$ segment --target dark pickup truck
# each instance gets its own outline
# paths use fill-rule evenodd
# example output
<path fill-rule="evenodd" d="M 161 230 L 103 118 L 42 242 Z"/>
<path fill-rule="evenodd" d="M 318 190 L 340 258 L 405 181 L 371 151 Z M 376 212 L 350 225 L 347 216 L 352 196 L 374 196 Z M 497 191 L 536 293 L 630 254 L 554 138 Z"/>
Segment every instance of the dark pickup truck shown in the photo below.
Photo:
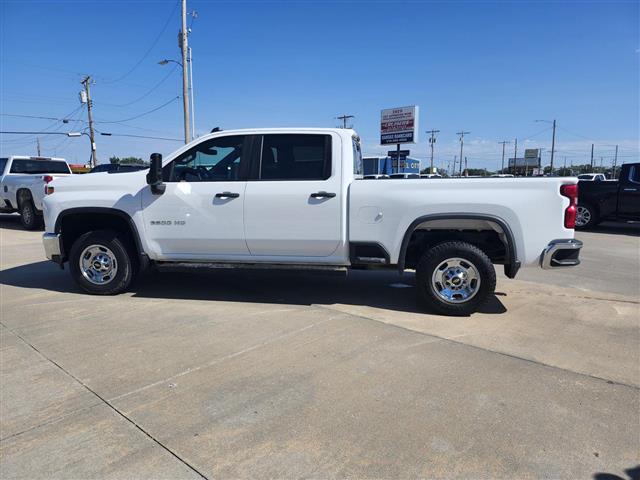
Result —
<path fill-rule="evenodd" d="M 576 228 L 587 229 L 593 227 L 603 220 L 631 220 L 640 221 L 640 163 L 628 163 L 621 166 L 619 181 L 578 181 L 578 207 L 576 221 Z"/>

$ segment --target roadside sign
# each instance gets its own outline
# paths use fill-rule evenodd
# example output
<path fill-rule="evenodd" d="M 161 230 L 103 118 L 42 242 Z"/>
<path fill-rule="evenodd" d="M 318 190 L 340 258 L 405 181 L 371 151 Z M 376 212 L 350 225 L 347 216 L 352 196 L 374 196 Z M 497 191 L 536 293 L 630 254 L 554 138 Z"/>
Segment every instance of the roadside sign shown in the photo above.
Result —
<path fill-rule="evenodd" d="M 409 143 L 417 143 L 418 139 L 418 106 L 408 106 L 381 110 L 380 143 L 383 145 Z"/>
<path fill-rule="evenodd" d="M 525 151 L 524 158 L 529 159 L 529 158 L 533 158 L 537 159 L 539 156 L 539 149 L 525 149 Z"/>
<path fill-rule="evenodd" d="M 404 150 L 396 151 L 398 150 L 387 151 L 389 157 L 393 158 L 397 158 L 399 154 L 401 159 L 405 158 L 410 155 L 410 150 Z"/>

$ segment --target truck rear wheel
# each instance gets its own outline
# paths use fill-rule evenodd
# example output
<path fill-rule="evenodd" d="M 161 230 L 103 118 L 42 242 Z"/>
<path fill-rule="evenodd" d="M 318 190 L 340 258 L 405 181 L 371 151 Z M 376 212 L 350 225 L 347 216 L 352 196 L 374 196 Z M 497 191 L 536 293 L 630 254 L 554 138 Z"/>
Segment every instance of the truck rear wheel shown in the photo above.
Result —
<path fill-rule="evenodd" d="M 434 246 L 425 252 L 420 259 L 416 268 L 417 290 L 421 301 L 440 314 L 458 316 L 465 316 L 473 313 L 488 300 L 489 296 L 495 291 L 496 279 L 495 270 L 490 260 L 483 251 L 471 244 L 460 241 L 451 241 Z"/>
<path fill-rule="evenodd" d="M 69 257 L 69 266 L 74 281 L 83 289 L 91 294 L 104 295 L 114 295 L 125 291 L 132 281 L 134 274 L 134 258 L 126 240 L 121 234 L 112 230 L 91 231 L 81 236 L 73 243 Z"/>
<path fill-rule="evenodd" d="M 28 230 L 35 230 L 41 227 L 42 221 L 42 217 L 38 215 L 35 207 L 31 199 L 29 198 L 20 202 L 19 212 L 21 218 L 21 222 L 24 228 Z"/>

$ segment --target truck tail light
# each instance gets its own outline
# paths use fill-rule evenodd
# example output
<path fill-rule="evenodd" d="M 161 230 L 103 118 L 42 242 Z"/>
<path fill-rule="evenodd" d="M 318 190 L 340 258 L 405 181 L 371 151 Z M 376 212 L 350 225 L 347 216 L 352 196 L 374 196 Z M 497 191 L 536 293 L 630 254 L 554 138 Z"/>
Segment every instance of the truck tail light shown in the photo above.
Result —
<path fill-rule="evenodd" d="M 578 184 L 567 184 L 560 187 L 560 191 L 561 195 L 567 197 L 570 202 L 569 206 L 565 209 L 564 222 L 565 228 L 571 229 L 575 229 L 575 225 L 577 210 Z"/>
<path fill-rule="evenodd" d="M 45 195 L 48 195 L 54 192 L 54 188 L 55 187 L 47 185 L 55 178 L 53 176 L 49 175 L 43 175 L 43 180 L 45 183 L 44 187 L 44 191 Z"/>

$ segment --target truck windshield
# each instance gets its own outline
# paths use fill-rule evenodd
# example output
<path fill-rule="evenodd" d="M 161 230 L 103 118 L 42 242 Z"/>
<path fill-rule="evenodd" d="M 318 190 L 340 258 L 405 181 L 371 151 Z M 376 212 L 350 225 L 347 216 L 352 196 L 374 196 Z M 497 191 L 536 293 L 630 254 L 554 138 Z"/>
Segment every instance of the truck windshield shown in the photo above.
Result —
<path fill-rule="evenodd" d="M 45 160 L 15 159 L 12 163 L 10 173 L 23 174 L 67 174 L 71 173 L 67 163 L 63 161 Z"/>

